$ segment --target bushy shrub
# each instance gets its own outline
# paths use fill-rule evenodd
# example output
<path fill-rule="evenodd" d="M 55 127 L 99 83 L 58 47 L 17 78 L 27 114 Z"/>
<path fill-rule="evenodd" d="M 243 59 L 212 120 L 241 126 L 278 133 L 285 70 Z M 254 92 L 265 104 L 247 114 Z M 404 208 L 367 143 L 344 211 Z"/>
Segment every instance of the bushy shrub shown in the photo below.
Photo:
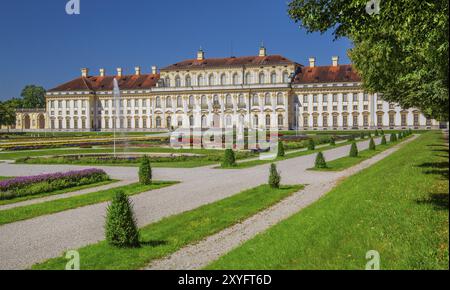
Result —
<path fill-rule="evenodd" d="M 232 167 L 236 166 L 236 160 L 234 152 L 232 149 L 226 149 L 224 153 L 224 158 L 222 162 L 221 166 L 225 168 L 228 167 Z"/>
<path fill-rule="evenodd" d="M 359 154 L 357 146 L 355 142 L 354 141 L 351 145 L 349 156 L 352 157 L 358 157 L 358 152 Z"/>
<path fill-rule="evenodd" d="M 363 139 L 365 139 L 365 133 L 363 132 L 360 133 L 360 138 Z"/>
<path fill-rule="evenodd" d="M 270 167 L 270 170 L 269 179 L 268 183 L 271 188 L 279 188 L 280 186 L 281 178 L 280 174 L 277 170 L 276 165 L 272 163 Z"/>
<path fill-rule="evenodd" d="M 285 155 L 284 145 L 282 141 L 279 141 L 278 144 L 278 148 L 277 157 L 284 157 Z"/>
<path fill-rule="evenodd" d="M 398 140 L 404 139 L 403 138 L 403 133 L 401 132 L 399 133 L 398 134 Z"/>
<path fill-rule="evenodd" d="M 375 137 L 378 137 L 379 135 L 378 129 L 377 131 L 376 129 L 374 133 Z"/>
<path fill-rule="evenodd" d="M 314 140 L 310 139 L 308 145 L 308 150 L 315 150 L 315 144 Z"/>
<path fill-rule="evenodd" d="M 330 145 L 333 146 L 335 146 L 336 145 L 335 138 L 332 137 L 330 141 Z"/>
<path fill-rule="evenodd" d="M 355 141 L 355 135 L 351 134 L 350 136 L 349 134 L 348 141 L 350 141 L 348 142 Z"/>
<path fill-rule="evenodd" d="M 374 141 L 373 138 L 370 138 L 369 146 L 369 150 L 376 150 L 376 146 Z"/>
<path fill-rule="evenodd" d="M 385 135 L 385 134 L 384 130 L 381 130 L 381 135 Z"/>
<path fill-rule="evenodd" d="M 393 132 L 390 136 L 390 140 L 391 144 L 392 142 L 396 142 L 397 140 L 397 135 L 394 133 Z"/>
<path fill-rule="evenodd" d="M 315 164 L 315 168 L 319 169 L 326 168 L 327 166 L 324 156 L 322 152 L 320 152 L 316 155 Z"/>
<path fill-rule="evenodd" d="M 116 194 L 111 203 L 108 207 L 105 228 L 106 240 L 110 245 L 123 248 L 132 247 L 139 247 L 139 231 L 137 227 L 132 205 L 130 201 L 123 191 L 116 192 Z"/>
<path fill-rule="evenodd" d="M 385 135 L 382 135 L 381 143 L 379 144 L 384 145 L 388 144 L 387 143 L 387 141 Z"/>
<path fill-rule="evenodd" d="M 144 156 L 139 167 L 139 174 L 138 172 L 139 178 L 139 182 L 143 185 L 150 185 L 152 182 L 152 170 L 150 160 L 147 156 Z"/>

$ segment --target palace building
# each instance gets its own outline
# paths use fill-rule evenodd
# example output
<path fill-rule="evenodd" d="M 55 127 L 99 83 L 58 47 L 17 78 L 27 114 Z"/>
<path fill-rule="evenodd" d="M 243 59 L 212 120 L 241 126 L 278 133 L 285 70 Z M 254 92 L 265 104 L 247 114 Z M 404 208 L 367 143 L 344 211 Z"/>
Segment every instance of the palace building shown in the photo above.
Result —
<path fill-rule="evenodd" d="M 46 97 L 48 108 L 31 119 L 27 112 L 20 112 L 15 128 L 30 129 L 44 126 L 46 130 L 65 131 L 93 131 L 128 130 L 145 131 L 195 127 L 208 128 L 212 127 L 221 128 L 231 127 L 241 124 L 250 128 L 270 128 L 310 130 L 393 129 L 409 128 L 418 129 L 433 129 L 439 126 L 438 122 L 425 118 L 417 109 L 403 109 L 392 103 L 385 102 L 380 94 L 365 93 L 361 85 L 361 79 L 351 65 L 340 65 L 338 57 L 333 57 L 329 66 L 316 66 L 314 57 L 309 59 L 309 65 L 305 66 L 279 55 L 268 55 L 265 47 L 261 47 L 257 56 L 218 58 L 207 58 L 202 50 L 198 50 L 196 58 L 182 61 L 158 70 L 154 65 L 150 74 L 143 74 L 140 67 L 136 67 L 134 75 L 124 75 L 121 67 L 114 75 L 108 75 L 102 68 L 97 75 L 92 75 L 87 68 L 81 70 L 81 76 L 48 91 Z M 115 100 L 113 94 L 113 79 L 117 79 L 121 93 L 120 100 Z M 34 118 L 36 125 L 32 125 Z"/>

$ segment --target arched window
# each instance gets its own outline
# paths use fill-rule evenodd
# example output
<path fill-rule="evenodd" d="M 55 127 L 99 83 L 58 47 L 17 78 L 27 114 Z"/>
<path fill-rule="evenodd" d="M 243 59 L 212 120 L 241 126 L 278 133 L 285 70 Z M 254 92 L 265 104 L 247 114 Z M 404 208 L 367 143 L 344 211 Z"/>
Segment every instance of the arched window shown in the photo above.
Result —
<path fill-rule="evenodd" d="M 182 107 L 182 98 L 183 97 L 179 96 L 177 98 L 177 107 L 180 108 Z"/>
<path fill-rule="evenodd" d="M 254 106 L 258 106 L 259 104 L 259 98 L 257 94 L 254 94 L 252 97 L 252 105 Z"/>
<path fill-rule="evenodd" d="M 226 74 L 222 74 L 220 80 L 221 78 L 221 85 L 227 85 L 227 81 L 228 82 Z"/>
<path fill-rule="evenodd" d="M 226 105 L 228 106 L 232 105 L 232 99 L 231 95 L 228 94 L 226 97 Z"/>
<path fill-rule="evenodd" d="M 277 105 L 284 105 L 284 100 L 283 95 L 282 93 L 278 93 L 277 96 Z"/>
<path fill-rule="evenodd" d="M 202 107 L 207 106 L 207 98 L 204 94 L 202 97 L 201 95 L 201 105 Z"/>
<path fill-rule="evenodd" d="M 279 127 L 283 126 L 284 121 L 283 116 L 284 115 L 279 114 L 278 117 L 278 125 Z"/>
<path fill-rule="evenodd" d="M 226 125 L 227 127 L 231 127 L 232 125 L 232 119 L 231 115 L 227 115 L 226 118 Z"/>
<path fill-rule="evenodd" d="M 284 83 L 288 83 L 290 81 L 289 78 L 289 73 L 288 72 L 284 72 L 283 75 L 283 81 Z"/>
<path fill-rule="evenodd" d="M 266 115 L 265 119 L 266 127 L 269 127 L 271 124 L 271 119 L 270 115 Z"/>
<path fill-rule="evenodd" d="M 156 121 L 156 126 L 157 128 L 161 128 L 161 117 L 157 116 L 159 117 L 156 117 L 155 123 Z"/>
<path fill-rule="evenodd" d="M 252 83 L 251 74 L 252 73 L 247 73 L 245 76 L 245 82 L 246 84 L 250 84 Z"/>
<path fill-rule="evenodd" d="M 253 123 L 254 127 L 257 127 L 259 125 L 258 122 L 259 124 L 258 115 L 254 115 L 253 118 Z"/>
<path fill-rule="evenodd" d="M 213 100 L 214 105 L 216 106 L 220 105 L 219 101 L 219 97 L 216 95 L 214 95 Z"/>
<path fill-rule="evenodd" d="M 160 97 L 156 97 L 156 107 L 159 108 L 161 107 L 161 101 Z"/>
<path fill-rule="evenodd" d="M 165 78 L 165 85 L 166 87 L 170 87 L 170 78 L 166 77 L 168 78 Z"/>
<path fill-rule="evenodd" d="M 172 124 L 172 120 L 171 116 L 168 116 L 166 119 L 166 126 L 167 128 L 171 128 Z M 160 124 L 161 122 L 161 118 L 160 117 L 156 117 L 158 118 L 157 119 L 156 121 L 158 125 L 158 119 L 159 118 L 159 122 Z M 161 124 L 160 125 L 158 126 L 161 126 Z"/>
<path fill-rule="evenodd" d="M 265 82 L 265 75 L 262 71 L 259 75 L 259 84 L 264 84 Z"/>
<path fill-rule="evenodd" d="M 194 106 L 194 96 L 190 95 L 192 96 L 189 96 L 189 105 L 190 107 Z"/>
<path fill-rule="evenodd" d="M 265 96 L 265 105 L 271 105 L 271 97 L 269 93 L 266 93 Z"/>
<path fill-rule="evenodd" d="M 194 122 L 194 117 L 195 116 L 191 115 L 189 117 L 189 123 L 190 127 L 193 127 L 195 125 Z"/>
<path fill-rule="evenodd" d="M 181 78 L 178 76 L 176 76 L 175 81 L 175 87 L 181 87 Z"/>
<path fill-rule="evenodd" d="M 167 108 L 171 108 L 172 106 L 172 102 L 171 97 L 167 97 L 166 100 L 166 106 Z"/>
<path fill-rule="evenodd" d="M 214 86 L 215 84 L 215 77 L 212 73 L 209 77 L 209 84 L 210 86 Z"/>
<path fill-rule="evenodd" d="M 188 74 L 188 76 L 186 76 L 185 81 L 185 86 L 189 87 L 190 85 L 191 87 L 191 78 Z"/>
<path fill-rule="evenodd" d="M 238 74 L 236 72 L 233 76 L 233 85 L 237 85 L 240 84 L 240 79 Z"/>
<path fill-rule="evenodd" d="M 239 105 L 244 105 L 245 103 L 245 99 L 243 94 L 240 94 L 239 97 Z"/>
<path fill-rule="evenodd" d="M 177 123 L 178 127 L 182 127 L 183 125 L 183 117 L 179 116 L 177 119 Z"/>
<path fill-rule="evenodd" d="M 277 74 L 274 72 L 272 72 L 271 77 L 271 83 L 273 84 L 277 83 Z"/>
<path fill-rule="evenodd" d="M 204 114 L 201 118 L 201 125 L 203 128 L 207 127 L 207 118 Z"/>
<path fill-rule="evenodd" d="M 204 80 L 203 75 L 199 75 L 197 81 L 198 86 L 203 86 L 204 84 Z"/>

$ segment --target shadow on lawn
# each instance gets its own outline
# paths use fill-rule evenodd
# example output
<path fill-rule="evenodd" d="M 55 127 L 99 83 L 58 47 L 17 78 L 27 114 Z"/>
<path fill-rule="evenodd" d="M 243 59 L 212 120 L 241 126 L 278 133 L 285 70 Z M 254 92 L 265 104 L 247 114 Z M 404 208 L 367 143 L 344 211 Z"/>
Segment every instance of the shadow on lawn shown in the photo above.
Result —
<path fill-rule="evenodd" d="M 168 241 L 164 240 L 151 240 L 149 241 L 145 241 L 140 243 L 141 246 L 158 247 L 159 246 L 167 245 L 168 243 Z"/>
<path fill-rule="evenodd" d="M 449 209 L 449 194 L 447 193 L 432 193 L 427 199 L 417 200 L 418 205 L 419 204 L 430 204 L 434 206 L 436 210 L 444 210 L 448 211 Z"/>

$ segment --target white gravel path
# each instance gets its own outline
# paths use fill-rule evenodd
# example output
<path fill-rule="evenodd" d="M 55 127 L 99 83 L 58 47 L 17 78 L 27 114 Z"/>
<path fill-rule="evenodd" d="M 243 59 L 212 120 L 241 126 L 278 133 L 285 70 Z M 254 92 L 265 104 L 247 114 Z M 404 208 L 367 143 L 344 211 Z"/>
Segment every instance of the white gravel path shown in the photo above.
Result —
<path fill-rule="evenodd" d="M 341 172 L 343 174 L 325 182 L 323 181 L 312 184 L 268 209 L 265 210 L 242 222 L 213 235 L 198 243 L 190 245 L 163 259 L 152 262 L 146 270 L 190 270 L 201 269 L 225 254 L 273 226 L 283 220 L 291 216 L 316 201 L 331 190 L 342 178 L 350 176 L 374 164 L 396 151 L 402 146 L 415 138 L 410 138 L 407 141 L 397 145 L 359 164 Z"/>
<path fill-rule="evenodd" d="M 22 269 L 27 268 L 34 264 L 59 255 L 68 250 L 75 249 L 104 239 L 104 219 L 107 203 L 97 204 L 0 226 L 0 269 Z M 249 189 L 267 182 L 269 164 L 251 168 L 219 170 L 206 167 L 188 169 L 176 168 L 154 168 L 154 178 L 158 180 L 174 180 L 182 182 L 173 186 L 143 193 L 132 197 L 135 211 L 139 226 L 143 226 L 154 222 L 171 215 L 194 209 L 198 207 L 233 195 L 243 190 Z M 316 185 L 322 183 L 326 184 L 343 177 L 342 172 L 318 172 L 306 170 L 314 165 L 315 154 L 311 154 L 278 162 L 278 167 L 281 171 L 283 183 L 288 184 L 305 184 Z M 82 166 L 58 165 L 25 165 L 0 163 L 0 175 L 16 176 L 65 171 L 90 167 Z M 122 180 L 137 180 L 137 167 L 95 167 L 104 169 L 112 178 Z M 324 152 L 328 161 L 348 155 L 349 146 L 343 146 Z M 368 149 L 368 141 L 357 143 L 360 150 Z"/>

